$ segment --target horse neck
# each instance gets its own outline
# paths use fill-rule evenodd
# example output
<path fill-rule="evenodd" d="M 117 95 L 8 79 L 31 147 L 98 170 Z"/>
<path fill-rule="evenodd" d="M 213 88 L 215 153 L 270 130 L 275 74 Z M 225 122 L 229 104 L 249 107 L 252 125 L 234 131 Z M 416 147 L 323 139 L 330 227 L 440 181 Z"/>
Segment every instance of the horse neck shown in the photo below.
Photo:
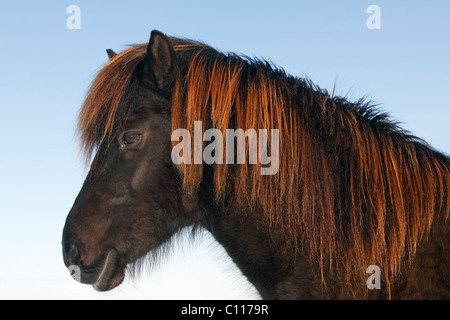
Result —
<path fill-rule="evenodd" d="M 212 214 L 203 222 L 203 227 L 207 229 L 224 248 L 241 271 L 255 287 L 263 299 L 278 299 L 319 298 L 323 297 L 320 284 L 320 277 L 313 272 L 305 256 L 296 254 L 294 249 L 285 242 L 285 236 L 280 229 L 274 226 L 269 226 L 264 220 L 263 215 L 260 209 L 244 209 L 236 204 L 218 210 Z M 300 286 L 291 278 L 295 275 L 294 264 L 296 270 L 300 267 L 302 275 L 308 280 L 308 286 Z M 289 286 L 296 286 L 295 291 Z"/>

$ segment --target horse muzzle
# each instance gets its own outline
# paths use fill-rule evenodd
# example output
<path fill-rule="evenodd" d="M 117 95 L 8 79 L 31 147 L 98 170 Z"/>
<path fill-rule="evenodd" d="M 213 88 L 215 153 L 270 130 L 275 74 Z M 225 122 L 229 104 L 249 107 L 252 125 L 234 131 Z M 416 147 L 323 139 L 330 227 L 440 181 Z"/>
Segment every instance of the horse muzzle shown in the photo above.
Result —
<path fill-rule="evenodd" d="M 88 266 L 84 266 L 82 262 L 80 245 L 78 240 L 71 240 L 64 244 L 63 242 L 63 256 L 65 264 L 74 279 L 82 283 L 93 285 L 94 289 L 98 291 L 105 291 L 113 289 L 123 281 L 124 277 L 124 268 L 120 262 L 119 254 L 116 249 L 113 248 L 108 250 L 92 264 Z"/>

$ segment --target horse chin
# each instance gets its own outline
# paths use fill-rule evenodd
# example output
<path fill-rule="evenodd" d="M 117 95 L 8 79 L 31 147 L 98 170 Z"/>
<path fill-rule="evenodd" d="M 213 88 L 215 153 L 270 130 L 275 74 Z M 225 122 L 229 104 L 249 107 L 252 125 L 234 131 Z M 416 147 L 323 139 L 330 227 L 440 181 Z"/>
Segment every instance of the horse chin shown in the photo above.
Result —
<path fill-rule="evenodd" d="M 111 249 L 107 254 L 98 277 L 96 281 L 93 285 L 94 289 L 101 292 L 110 290 L 116 287 L 121 284 L 124 278 L 124 267 L 119 264 L 119 255 L 115 249 Z"/>

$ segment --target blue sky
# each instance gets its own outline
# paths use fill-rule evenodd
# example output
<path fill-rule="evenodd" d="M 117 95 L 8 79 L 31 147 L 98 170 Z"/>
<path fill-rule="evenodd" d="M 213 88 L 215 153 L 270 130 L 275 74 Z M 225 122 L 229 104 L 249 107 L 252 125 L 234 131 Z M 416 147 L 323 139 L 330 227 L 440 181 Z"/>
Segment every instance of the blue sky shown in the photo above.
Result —
<path fill-rule="evenodd" d="M 181 237 L 173 253 L 157 268 L 133 282 L 127 280 L 123 287 L 110 293 L 96 293 L 91 287 L 73 282 L 62 262 L 60 241 L 64 222 L 86 174 L 74 134 L 76 118 L 92 77 L 107 60 L 105 49 L 124 50 L 127 45 L 147 42 L 152 28 L 168 34 L 201 40 L 223 51 L 232 51 L 268 59 L 293 75 L 311 78 L 317 85 L 331 90 L 336 82 L 336 94 L 345 95 L 352 101 L 366 95 L 377 102 L 407 129 L 427 141 L 438 150 L 450 153 L 449 127 L 450 107 L 450 2 L 445 0 L 423 1 L 232 1 L 75 1 L 15 1 L 2 4 L 0 12 L 0 97 L 1 119 L 0 134 L 2 144 L 0 162 L 0 298 L 197 298 L 251 298 L 257 296 L 220 247 L 207 236 L 193 243 Z M 81 30 L 70 30 L 66 27 L 67 7 L 73 3 L 81 8 Z M 377 4 L 381 11 L 381 30 L 369 30 L 366 26 L 367 6 Z"/>

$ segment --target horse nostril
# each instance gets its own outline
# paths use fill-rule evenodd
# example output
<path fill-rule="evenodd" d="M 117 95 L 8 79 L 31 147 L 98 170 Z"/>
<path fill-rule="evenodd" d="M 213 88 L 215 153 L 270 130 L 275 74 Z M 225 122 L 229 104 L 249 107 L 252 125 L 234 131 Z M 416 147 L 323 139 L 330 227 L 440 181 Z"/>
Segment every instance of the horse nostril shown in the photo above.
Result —
<path fill-rule="evenodd" d="M 67 243 L 66 249 L 64 253 L 64 257 L 65 263 L 67 267 L 74 265 L 78 265 L 80 256 L 78 247 L 72 242 L 68 244 Z"/>

